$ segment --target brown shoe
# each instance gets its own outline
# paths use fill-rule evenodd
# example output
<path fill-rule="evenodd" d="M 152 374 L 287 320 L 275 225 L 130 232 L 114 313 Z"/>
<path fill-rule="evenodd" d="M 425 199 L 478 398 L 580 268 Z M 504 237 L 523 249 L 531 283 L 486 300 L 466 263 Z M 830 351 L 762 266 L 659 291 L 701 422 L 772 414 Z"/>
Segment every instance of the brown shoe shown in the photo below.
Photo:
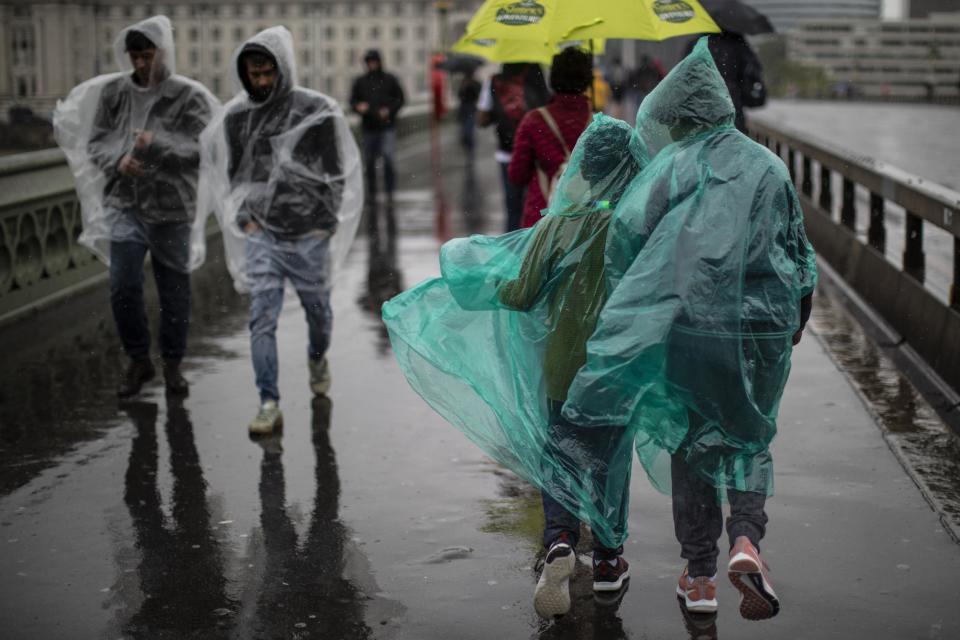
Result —
<path fill-rule="evenodd" d="M 176 396 L 186 396 L 189 392 L 189 386 L 186 380 L 180 372 L 180 360 L 165 360 L 163 364 L 163 373 L 166 389 L 169 394 Z"/>
<path fill-rule="evenodd" d="M 764 620 L 776 616 L 780 608 L 779 601 L 769 580 L 768 567 L 761 559 L 758 551 L 746 536 L 739 536 L 735 541 L 730 553 L 730 559 L 728 567 L 728 576 L 731 582 L 741 593 L 740 613 L 746 620 Z"/>
<path fill-rule="evenodd" d="M 687 610 L 694 613 L 713 613 L 717 611 L 718 605 L 716 597 L 716 577 L 701 576 L 696 578 L 690 578 L 687 567 L 684 569 L 678 581 L 677 592 L 678 599 L 682 600 Z"/>
<path fill-rule="evenodd" d="M 118 385 L 117 390 L 117 394 L 119 398 L 125 398 L 139 394 L 143 384 L 151 380 L 155 374 L 155 370 L 149 358 L 143 359 L 135 359 L 131 360 Z"/>

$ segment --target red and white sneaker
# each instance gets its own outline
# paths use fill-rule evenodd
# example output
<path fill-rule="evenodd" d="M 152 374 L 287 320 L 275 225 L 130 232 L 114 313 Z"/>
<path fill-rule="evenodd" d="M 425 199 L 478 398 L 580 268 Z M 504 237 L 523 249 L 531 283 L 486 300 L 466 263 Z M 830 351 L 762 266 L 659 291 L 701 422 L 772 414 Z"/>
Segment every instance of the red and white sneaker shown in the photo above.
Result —
<path fill-rule="evenodd" d="M 716 595 L 716 576 L 711 578 L 704 576 L 693 578 L 689 576 L 688 569 L 685 567 L 678 581 L 677 592 L 678 599 L 682 600 L 687 610 L 691 612 L 707 614 L 716 612 L 718 607 Z"/>
<path fill-rule="evenodd" d="M 621 556 L 617 556 L 613 562 L 604 559 L 594 560 L 593 571 L 593 591 L 598 592 L 608 592 L 619 591 L 629 579 L 629 563 Z"/>
<path fill-rule="evenodd" d="M 739 536 L 735 541 L 730 553 L 728 568 L 728 575 L 731 582 L 741 593 L 740 613 L 746 620 L 764 620 L 776 616 L 780 608 L 780 604 L 769 578 L 767 565 L 761 559 L 758 551 L 746 536 Z"/>
<path fill-rule="evenodd" d="M 569 591 L 569 581 L 576 564 L 576 558 L 571 541 L 566 534 L 562 534 L 552 542 L 547 552 L 543 569 L 536 587 L 534 597 L 534 609 L 540 617 L 548 620 L 558 616 L 564 615 L 570 610 L 571 602 Z"/>

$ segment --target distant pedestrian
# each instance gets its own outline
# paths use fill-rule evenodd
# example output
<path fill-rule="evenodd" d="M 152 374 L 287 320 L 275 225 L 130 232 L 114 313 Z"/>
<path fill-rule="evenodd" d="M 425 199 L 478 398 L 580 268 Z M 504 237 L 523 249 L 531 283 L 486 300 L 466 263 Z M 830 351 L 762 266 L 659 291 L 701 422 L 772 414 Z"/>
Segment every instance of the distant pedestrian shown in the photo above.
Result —
<path fill-rule="evenodd" d="M 520 229 L 525 195 L 525 185 L 514 185 L 508 178 L 508 168 L 512 155 L 515 135 L 519 123 L 528 111 L 543 106 L 549 98 L 549 92 L 541 68 L 537 63 L 504 63 L 501 72 L 488 79 L 483 85 L 478 103 L 478 124 L 482 127 L 495 125 L 497 140 L 496 160 L 500 166 L 506 213 L 506 231 Z"/>
<path fill-rule="evenodd" d="M 475 133 L 477 106 L 481 90 L 481 83 L 476 79 L 474 69 L 465 72 L 460 84 L 458 94 L 459 103 L 458 108 L 458 118 L 460 125 L 460 140 L 469 160 L 473 160 L 475 145 Z"/>
<path fill-rule="evenodd" d="M 190 271 L 203 262 L 205 234 L 196 235 L 197 245 L 191 247 L 191 224 L 198 212 L 199 136 L 220 108 L 219 102 L 202 85 L 174 73 L 175 56 L 171 23 L 166 16 L 155 16 L 121 31 L 113 49 L 122 72 L 97 77 L 78 86 L 57 107 L 54 119 L 57 140 L 64 149 L 76 178 L 84 222 L 80 241 L 109 265 L 111 306 L 118 334 L 129 362 L 116 391 L 119 397 L 133 396 L 156 374 L 150 358 L 151 338 L 144 300 L 144 261 L 149 252 L 160 303 L 160 346 L 166 390 L 174 395 L 188 394 L 188 385 L 179 368 L 186 351 L 191 305 Z"/>
<path fill-rule="evenodd" d="M 626 100 L 626 120 L 632 123 L 636 117 L 636 113 L 643 100 L 658 84 L 664 78 L 665 72 L 659 61 L 647 55 L 643 55 L 639 65 L 629 73 Z"/>
<path fill-rule="evenodd" d="M 546 106 L 529 112 L 518 126 L 508 173 L 509 180 L 516 186 L 525 186 L 526 190 L 521 227 L 532 227 L 541 217 L 541 212 L 547 205 L 552 186 L 568 159 L 580 135 L 589 123 L 591 116 L 590 100 L 585 93 L 593 80 L 592 55 L 577 48 L 569 48 L 554 56 L 550 73 L 550 85 L 555 94 Z"/>
<path fill-rule="evenodd" d="M 594 67 L 593 72 L 593 77 L 590 89 L 588 91 L 588 95 L 591 99 L 591 105 L 592 111 L 596 113 L 606 111 L 611 101 L 612 91 L 610 85 L 599 68 Z"/>
<path fill-rule="evenodd" d="M 326 356 L 332 331 L 331 270 L 352 240 L 363 204 L 359 150 L 339 105 L 330 97 L 298 86 L 292 36 L 285 27 L 274 27 L 258 33 L 239 48 L 232 65 L 242 90 L 227 106 L 225 116 L 204 133 L 205 169 L 227 248 L 228 263 L 239 289 L 250 291 L 251 352 L 260 402 L 257 415 L 249 424 L 250 434 L 270 434 L 282 425 L 276 333 L 284 297 L 284 282 L 291 281 L 305 312 L 308 330 L 307 357 L 310 390 L 316 395 L 327 395 L 332 381 Z"/>
<path fill-rule="evenodd" d="M 609 71 L 608 77 L 611 93 L 611 115 L 617 118 L 624 119 L 624 103 L 627 91 L 629 78 L 626 70 L 620 58 L 616 58 L 613 63 Z"/>
<path fill-rule="evenodd" d="M 405 104 L 404 91 L 397 77 L 384 70 L 380 51 L 370 48 L 363 57 L 367 72 L 356 79 L 353 85 L 350 98 L 351 109 L 361 116 L 361 134 L 365 166 L 366 189 L 368 201 L 373 202 L 378 194 L 376 164 L 381 157 L 383 162 L 385 192 L 388 202 L 392 203 L 396 182 L 394 159 L 396 143 L 395 123 L 399 112 Z"/>

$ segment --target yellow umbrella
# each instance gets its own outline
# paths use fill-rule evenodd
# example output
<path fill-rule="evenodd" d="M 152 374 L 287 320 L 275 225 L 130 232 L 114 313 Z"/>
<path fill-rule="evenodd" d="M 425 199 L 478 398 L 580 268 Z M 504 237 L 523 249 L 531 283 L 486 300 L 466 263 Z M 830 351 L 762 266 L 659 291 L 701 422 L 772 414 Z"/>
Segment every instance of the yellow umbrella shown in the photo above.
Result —
<path fill-rule="evenodd" d="M 497 40 L 486 38 L 474 38 L 469 35 L 465 35 L 451 47 L 452 51 L 460 53 L 478 56 L 494 62 L 531 62 L 545 64 L 549 64 L 556 51 L 554 47 L 536 42 L 520 40 Z"/>
<path fill-rule="evenodd" d="M 550 64 L 554 55 L 562 49 L 571 46 L 578 46 L 599 55 L 605 51 L 605 40 L 597 38 L 590 40 L 578 40 L 561 43 L 559 45 L 545 44 L 524 40 L 497 40 L 485 38 L 477 38 L 469 33 L 455 43 L 450 49 L 455 52 L 478 56 L 494 62 L 534 62 L 544 64 Z"/>
<path fill-rule="evenodd" d="M 524 40 L 543 43 L 560 42 L 576 38 L 620 38 L 658 41 L 677 36 L 721 31 L 697 0 L 486 0 L 473 16 L 466 30 L 476 39 L 509 40 Z"/>

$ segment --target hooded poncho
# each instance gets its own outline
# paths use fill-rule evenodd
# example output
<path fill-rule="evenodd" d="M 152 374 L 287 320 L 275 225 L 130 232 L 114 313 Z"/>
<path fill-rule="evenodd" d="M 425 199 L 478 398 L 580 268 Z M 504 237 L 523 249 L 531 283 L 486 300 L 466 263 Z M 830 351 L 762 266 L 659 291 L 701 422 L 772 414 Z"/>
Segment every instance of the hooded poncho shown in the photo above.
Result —
<path fill-rule="evenodd" d="M 768 447 L 775 434 L 777 410 L 790 368 L 791 338 L 800 327 L 800 299 L 812 292 L 816 281 L 815 256 L 804 232 L 802 212 L 786 167 L 781 159 L 734 129 L 734 107 L 704 39 L 642 103 L 636 120 L 640 151 L 649 164 L 623 197 L 608 234 L 605 265 L 610 295 L 587 347 L 588 357 L 570 387 L 562 416 L 590 429 L 620 425 L 637 433 L 637 451 L 655 487 L 670 492 L 670 455 L 679 453 L 701 477 L 719 489 L 772 493 L 772 465 Z"/>
<path fill-rule="evenodd" d="M 571 380 L 586 358 L 585 346 L 607 294 L 604 272 L 604 246 L 614 207 L 639 170 L 631 128 L 621 121 L 598 114 L 579 139 L 544 216 L 534 227 L 498 237 L 475 236 L 451 241 L 442 248 L 440 259 L 442 276 L 423 283 L 388 302 L 382 310 L 396 356 L 410 384 L 434 408 L 490 456 L 545 491 L 590 525 L 607 546 L 616 547 L 626 534 L 627 485 L 634 442 L 624 429 L 586 430 L 561 422 L 558 415 Z"/>
<path fill-rule="evenodd" d="M 166 16 L 155 16 L 122 30 L 114 43 L 114 56 L 121 71 L 93 78 L 74 88 L 57 106 L 53 118 L 56 140 L 63 150 L 74 175 L 83 218 L 83 232 L 78 240 L 109 265 L 111 241 L 134 241 L 151 246 L 152 257 L 181 272 L 199 267 L 204 257 L 204 235 L 198 238 L 191 252 L 187 247 L 171 247 L 155 242 L 145 225 L 193 222 L 198 216 L 199 137 L 203 129 L 220 111 L 219 102 L 201 84 L 175 74 L 175 54 L 171 24 Z M 124 42 L 129 31 L 140 32 L 156 46 L 148 83 L 143 87 L 133 82 L 133 68 Z M 121 161 L 128 153 L 143 165 L 143 176 L 122 176 L 117 169 Z M 144 148 L 134 149 L 138 130 L 150 131 L 154 140 Z"/>
<path fill-rule="evenodd" d="M 202 135 L 202 196 L 216 214 L 223 233 L 229 268 L 238 292 L 249 289 L 246 267 L 247 243 L 267 242 L 260 234 L 246 235 L 243 228 L 248 222 L 255 222 L 271 238 L 269 243 L 272 259 L 287 263 L 288 271 L 295 271 L 307 263 L 294 257 L 312 253 L 314 244 L 330 241 L 333 266 L 343 261 L 356 233 L 363 202 L 362 178 L 359 151 L 342 111 L 331 97 L 297 86 L 292 34 L 285 27 L 274 27 L 258 33 L 235 51 L 232 68 L 233 78 L 239 93 L 224 107 L 224 112 Z M 278 76 L 274 89 L 263 99 L 253 99 L 247 89 L 241 57 L 247 52 L 263 53 L 275 62 Z M 315 281 L 321 289 L 329 285 L 309 273 L 295 273 L 299 281 Z M 195 227 L 195 237 L 203 232 L 203 220 Z"/>

